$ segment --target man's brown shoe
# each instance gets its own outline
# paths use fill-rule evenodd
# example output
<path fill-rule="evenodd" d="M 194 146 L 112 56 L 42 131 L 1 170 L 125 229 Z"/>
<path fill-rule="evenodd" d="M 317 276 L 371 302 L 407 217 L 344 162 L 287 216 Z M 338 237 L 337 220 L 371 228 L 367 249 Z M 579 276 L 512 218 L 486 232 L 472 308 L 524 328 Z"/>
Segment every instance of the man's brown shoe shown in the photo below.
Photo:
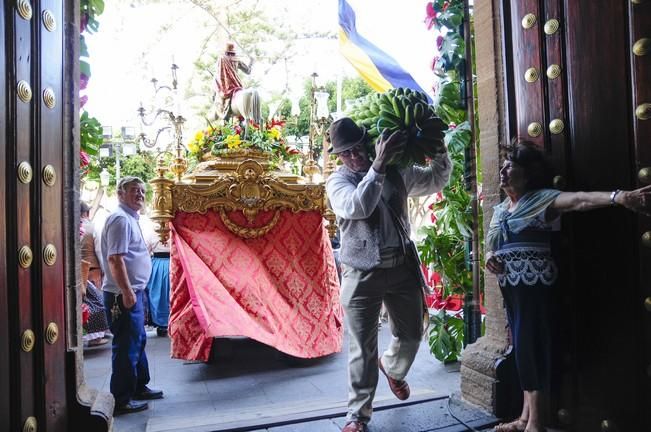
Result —
<path fill-rule="evenodd" d="M 384 374 L 388 381 L 391 390 L 396 397 L 400 400 L 405 400 L 409 398 L 410 394 L 410 390 L 409 386 L 407 382 L 403 380 L 397 380 L 389 376 L 386 372 L 383 366 L 380 357 L 378 360 L 378 364 L 380 371 Z"/>
<path fill-rule="evenodd" d="M 358 421 L 353 421 L 348 423 L 347 423 L 341 432 L 367 432 L 367 427 L 365 423 Z"/>

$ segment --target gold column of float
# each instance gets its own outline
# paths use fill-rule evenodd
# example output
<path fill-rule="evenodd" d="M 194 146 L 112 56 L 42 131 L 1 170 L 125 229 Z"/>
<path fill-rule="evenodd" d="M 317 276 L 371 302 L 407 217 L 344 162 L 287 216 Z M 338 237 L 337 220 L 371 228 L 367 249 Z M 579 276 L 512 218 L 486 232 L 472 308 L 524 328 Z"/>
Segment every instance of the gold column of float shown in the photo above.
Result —
<path fill-rule="evenodd" d="M 173 210 L 173 202 L 172 193 L 174 186 L 174 181 L 166 178 L 167 168 L 162 155 L 157 161 L 156 169 L 158 176 L 150 181 L 153 190 L 152 211 L 149 218 L 157 224 L 155 230 L 164 244 L 166 244 L 169 238 L 169 229 L 168 224 L 172 219 L 174 215 Z"/>

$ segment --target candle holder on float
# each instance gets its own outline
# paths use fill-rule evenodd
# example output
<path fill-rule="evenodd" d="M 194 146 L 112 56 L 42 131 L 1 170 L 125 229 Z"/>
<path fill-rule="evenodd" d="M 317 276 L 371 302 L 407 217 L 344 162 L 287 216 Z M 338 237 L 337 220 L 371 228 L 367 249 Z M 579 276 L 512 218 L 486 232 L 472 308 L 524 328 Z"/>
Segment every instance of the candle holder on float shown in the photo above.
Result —
<path fill-rule="evenodd" d="M 310 182 L 314 182 L 314 178 L 316 174 L 320 173 L 321 169 L 314 159 L 314 150 L 316 140 L 323 135 L 326 128 L 330 121 L 330 115 L 328 107 L 328 101 L 329 95 L 323 87 L 318 87 L 316 83 L 317 73 L 312 73 L 310 105 L 310 122 L 308 138 L 308 152 L 307 159 L 303 167 L 303 172 L 308 178 Z M 326 149 L 322 149 L 322 154 L 326 154 Z"/>
<path fill-rule="evenodd" d="M 178 95 L 178 81 L 177 74 L 178 66 L 172 63 L 171 70 L 171 74 L 172 78 L 171 85 L 159 85 L 158 79 L 154 78 L 150 79 L 153 86 L 152 106 L 147 110 L 141 102 L 137 112 L 142 126 L 150 127 L 156 124 L 158 120 L 162 118 L 165 124 L 157 129 L 154 139 L 149 138 L 142 129 L 137 139 L 141 143 L 146 147 L 151 148 L 159 147 L 159 140 L 166 131 L 172 131 L 174 138 L 174 148 L 170 150 L 169 145 L 163 150 L 173 152 L 174 158 L 171 164 L 170 169 L 176 177 L 177 181 L 181 181 L 182 176 L 186 172 L 188 163 L 185 157 L 185 148 L 183 144 L 183 125 L 186 120 L 180 113 L 180 103 Z M 155 105 L 156 98 L 162 90 L 168 91 L 172 94 L 164 100 L 162 108 Z M 174 108 L 170 107 L 174 104 Z"/>

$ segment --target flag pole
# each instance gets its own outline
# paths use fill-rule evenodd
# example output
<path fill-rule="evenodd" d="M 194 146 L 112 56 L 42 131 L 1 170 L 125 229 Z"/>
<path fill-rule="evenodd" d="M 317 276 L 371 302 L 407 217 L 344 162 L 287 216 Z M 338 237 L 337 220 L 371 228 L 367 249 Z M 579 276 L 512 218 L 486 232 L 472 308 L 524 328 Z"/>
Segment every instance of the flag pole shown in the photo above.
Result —
<path fill-rule="evenodd" d="M 480 279 L 481 264 L 480 255 L 479 222 L 477 187 L 477 176 L 475 128 L 475 110 L 473 80 L 472 39 L 469 0 L 464 0 L 464 10 L 463 33 L 465 45 L 465 61 L 464 67 L 465 77 L 464 82 L 467 111 L 471 134 L 470 142 L 466 150 L 466 186 L 471 198 L 470 202 L 472 221 L 472 228 L 470 254 L 472 273 L 472 293 L 471 312 L 468 342 L 473 343 L 481 336 Z"/>

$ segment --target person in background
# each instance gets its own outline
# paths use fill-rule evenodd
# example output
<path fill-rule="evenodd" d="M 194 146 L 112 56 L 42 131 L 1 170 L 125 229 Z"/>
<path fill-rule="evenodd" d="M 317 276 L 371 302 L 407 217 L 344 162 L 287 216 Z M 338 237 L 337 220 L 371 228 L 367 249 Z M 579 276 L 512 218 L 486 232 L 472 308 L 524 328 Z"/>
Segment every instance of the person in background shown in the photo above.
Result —
<path fill-rule="evenodd" d="M 103 273 L 100 262 L 99 255 L 96 250 L 96 241 L 97 235 L 94 224 L 90 219 L 90 206 L 82 201 L 80 204 L 80 220 L 84 233 L 81 238 L 80 245 L 81 259 L 89 263 L 88 279 L 96 288 L 101 288 L 102 284 Z"/>
<path fill-rule="evenodd" d="M 535 432 L 544 431 L 542 409 L 542 393 L 549 385 L 551 334 L 551 311 L 554 301 L 552 289 L 557 280 L 558 270 L 550 249 L 552 225 L 563 212 L 584 211 L 611 206 L 621 206 L 630 210 L 648 213 L 651 208 L 651 186 L 632 191 L 616 190 L 612 192 L 562 192 L 551 188 L 552 176 L 550 165 L 542 152 L 529 142 L 521 141 L 513 145 L 500 171 L 500 185 L 507 196 L 503 202 L 495 206 L 487 237 L 486 269 L 496 275 L 505 303 L 517 370 L 524 398 L 522 414 L 516 420 L 496 426 L 495 432 Z"/>
<path fill-rule="evenodd" d="M 163 244 L 160 240 L 156 232 L 150 238 L 149 246 L 152 258 L 152 270 L 147 287 L 149 302 L 149 309 L 151 322 L 156 328 L 157 335 L 162 337 L 167 336 L 170 310 L 170 283 L 169 279 L 170 249 L 168 244 Z"/>
<path fill-rule="evenodd" d="M 331 207 L 336 215 L 341 237 L 340 260 L 342 264 L 341 300 L 350 337 L 349 348 L 349 387 L 347 423 L 342 432 L 365 432 L 371 418 L 373 401 L 380 371 L 384 374 L 394 395 L 401 400 L 409 398 L 410 390 L 405 378 L 414 360 L 423 337 L 425 309 L 423 292 L 424 283 L 417 254 L 409 235 L 410 230 L 407 212 L 407 196 L 428 195 L 441 190 L 449 180 L 452 165 L 446 150 L 436 155 L 427 167 L 412 166 L 401 170 L 388 164 L 403 152 L 407 141 L 407 135 L 401 131 L 389 135 L 383 133 L 375 144 L 376 156 L 372 161 L 366 149 L 368 135 L 349 118 L 342 118 L 332 123 L 329 130 L 332 146 L 327 152 L 337 155 L 342 164 L 327 180 L 326 188 Z M 378 359 L 378 322 L 383 301 L 387 308 L 393 337 L 387 350 Z"/>
<path fill-rule="evenodd" d="M 90 279 L 91 275 L 95 277 L 101 284 L 101 271 L 94 247 L 94 228 L 89 219 L 89 207 L 86 203 L 80 202 L 80 223 L 81 269 L 81 282 L 80 286 L 82 301 L 82 307 L 85 311 L 86 318 L 82 324 L 84 334 L 81 339 L 90 347 L 99 346 L 108 343 L 109 339 L 105 337 L 108 330 L 108 323 L 106 317 L 102 294 L 101 290 L 97 288 L 96 282 Z M 92 270 L 97 270 L 94 274 Z"/>
<path fill-rule="evenodd" d="M 101 237 L 103 266 L 106 270 L 103 286 L 105 310 L 113 336 L 112 371 L 110 389 L 116 401 L 115 413 L 119 414 L 140 411 L 148 408 L 148 404 L 141 400 L 159 399 L 163 397 L 163 391 L 150 389 L 147 385 L 150 380 L 149 367 L 145 350 L 147 337 L 144 326 L 144 315 L 145 289 L 151 273 L 151 259 L 139 223 L 139 212 L 145 205 L 145 186 L 143 181 L 136 177 L 127 176 L 121 179 L 116 187 L 120 206 L 107 218 Z"/>

